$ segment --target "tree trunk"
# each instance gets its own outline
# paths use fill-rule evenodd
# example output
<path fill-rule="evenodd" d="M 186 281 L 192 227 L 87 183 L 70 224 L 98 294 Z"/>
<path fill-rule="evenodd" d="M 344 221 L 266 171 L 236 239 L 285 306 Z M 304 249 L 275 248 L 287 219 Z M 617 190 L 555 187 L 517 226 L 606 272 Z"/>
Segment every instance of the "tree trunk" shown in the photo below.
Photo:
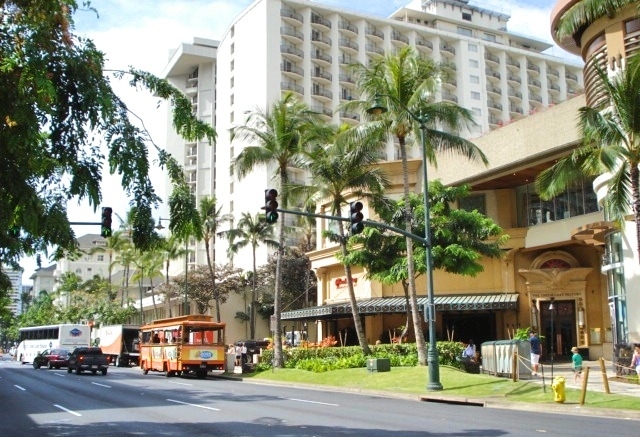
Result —
<path fill-rule="evenodd" d="M 274 295 L 274 313 L 276 321 L 274 337 L 274 358 L 273 367 L 278 368 L 282 367 L 284 363 L 281 336 L 281 292 L 282 282 L 281 277 L 282 261 L 284 253 L 285 233 L 285 225 L 284 227 L 285 214 L 283 213 L 279 220 L 278 256 L 276 266 L 276 273 Z M 281 177 L 281 181 L 286 182 L 286 180 Z"/>
<path fill-rule="evenodd" d="M 370 350 L 364 331 L 359 313 L 355 294 L 350 266 L 345 264 L 344 268 L 347 279 L 347 282 L 351 307 L 355 329 L 357 334 L 359 344 L 365 356 L 371 355 Z M 341 247 L 343 256 L 347 257 L 347 250 L 345 236 L 341 235 Z M 342 230 L 341 234 L 343 234 Z"/>

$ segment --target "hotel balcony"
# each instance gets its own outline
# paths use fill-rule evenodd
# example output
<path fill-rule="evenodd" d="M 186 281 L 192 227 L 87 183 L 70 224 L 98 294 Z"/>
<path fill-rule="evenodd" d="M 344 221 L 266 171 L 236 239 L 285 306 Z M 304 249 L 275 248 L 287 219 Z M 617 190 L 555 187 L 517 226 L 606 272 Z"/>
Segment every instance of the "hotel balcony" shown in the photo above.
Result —
<path fill-rule="evenodd" d="M 333 95 L 331 91 L 323 87 L 317 86 L 314 83 L 314 86 L 312 86 L 311 95 L 317 99 L 326 103 L 330 103 L 332 100 Z"/>
<path fill-rule="evenodd" d="M 283 38 L 284 39 L 291 42 L 293 44 L 297 44 L 303 41 L 304 37 L 303 33 L 294 28 L 290 26 L 281 26 L 280 29 L 280 33 Z"/>
<path fill-rule="evenodd" d="M 291 8 L 285 7 L 286 8 L 281 8 L 280 13 L 281 18 L 285 21 L 293 24 L 294 25 L 298 25 L 303 23 L 303 16 Z"/>
<path fill-rule="evenodd" d="M 295 61 L 301 61 L 304 57 L 304 52 L 300 49 L 292 45 L 288 44 L 280 44 L 280 50 L 282 55 L 287 58 L 292 59 Z"/>
<path fill-rule="evenodd" d="M 315 46 L 320 47 L 324 49 L 328 49 L 330 48 L 332 44 L 332 40 L 316 31 L 312 31 L 311 34 L 311 40 Z"/>
<path fill-rule="evenodd" d="M 301 86 L 293 82 L 288 81 L 285 81 L 281 82 L 281 90 L 284 91 L 291 91 L 300 95 L 300 96 L 304 96 L 304 88 Z"/>
<path fill-rule="evenodd" d="M 416 48 L 420 51 L 428 54 L 432 52 L 433 48 L 433 44 L 431 41 L 421 38 L 416 38 L 415 43 Z"/>
<path fill-rule="evenodd" d="M 513 74 L 512 75 L 511 73 L 507 75 L 507 80 L 512 86 L 519 85 L 521 84 L 522 80 L 520 76 Z"/>
<path fill-rule="evenodd" d="M 384 33 L 376 28 L 375 26 L 369 25 L 365 27 L 365 35 L 372 40 L 377 40 L 377 42 L 383 42 L 384 40 Z"/>
<path fill-rule="evenodd" d="M 367 43 L 365 46 L 365 50 L 370 54 L 383 56 L 384 54 L 384 50 L 383 48 L 372 43 Z"/>
<path fill-rule="evenodd" d="M 338 45 L 346 52 L 352 54 L 357 54 L 359 47 L 359 45 L 355 42 L 348 38 L 344 37 L 343 38 L 339 38 Z"/>
<path fill-rule="evenodd" d="M 501 75 L 498 71 L 491 68 L 485 68 L 485 73 L 488 79 L 489 79 L 493 82 L 499 82 L 501 77 Z"/>
<path fill-rule="evenodd" d="M 332 62 L 332 58 L 331 56 L 320 51 L 314 51 L 316 52 L 311 52 L 311 59 L 315 61 L 316 63 L 324 65 L 328 67 L 330 66 Z"/>
<path fill-rule="evenodd" d="M 303 79 L 304 75 L 304 69 L 296 65 L 292 65 L 287 63 L 288 64 L 281 64 L 281 70 L 286 76 L 290 77 L 295 80 Z"/>
<path fill-rule="evenodd" d="M 330 84 L 332 80 L 332 74 L 325 71 L 312 70 L 311 75 L 311 77 L 317 80 L 317 82 L 325 84 Z"/>
<path fill-rule="evenodd" d="M 506 58 L 506 65 L 509 70 L 516 73 L 519 72 L 520 68 L 520 62 L 508 56 Z"/>
<path fill-rule="evenodd" d="M 527 61 L 527 69 L 530 73 L 531 72 L 539 74 L 540 72 L 540 67 L 536 65 L 531 62 Z"/>
<path fill-rule="evenodd" d="M 488 64 L 492 64 L 494 66 L 499 66 L 500 62 L 500 61 L 499 57 L 489 52 L 485 52 L 484 56 L 485 60 Z"/>
<path fill-rule="evenodd" d="M 358 34 L 358 27 L 350 22 L 346 20 L 340 20 L 338 23 L 338 28 L 342 33 L 349 34 L 350 32 L 351 36 L 357 36 Z"/>
<path fill-rule="evenodd" d="M 439 48 L 440 46 L 440 50 L 443 55 L 450 58 L 455 56 L 455 47 L 444 42 L 441 42 Z"/>
<path fill-rule="evenodd" d="M 321 105 L 313 105 L 312 107 L 311 105 L 311 110 L 316 112 L 322 116 L 325 121 L 330 121 L 333 117 L 333 112 L 331 109 Z"/>
<path fill-rule="evenodd" d="M 458 99 L 456 95 L 448 91 L 444 91 L 444 89 L 441 93 L 441 99 L 447 101 L 452 102 L 457 104 L 458 103 Z"/>
<path fill-rule="evenodd" d="M 323 28 L 326 30 L 330 30 L 332 26 L 331 21 L 316 13 L 312 13 L 311 18 L 311 23 L 314 27 Z"/>
<path fill-rule="evenodd" d="M 391 42 L 399 46 L 404 46 L 409 44 L 409 40 L 406 36 L 399 32 L 394 30 L 391 34 Z"/>

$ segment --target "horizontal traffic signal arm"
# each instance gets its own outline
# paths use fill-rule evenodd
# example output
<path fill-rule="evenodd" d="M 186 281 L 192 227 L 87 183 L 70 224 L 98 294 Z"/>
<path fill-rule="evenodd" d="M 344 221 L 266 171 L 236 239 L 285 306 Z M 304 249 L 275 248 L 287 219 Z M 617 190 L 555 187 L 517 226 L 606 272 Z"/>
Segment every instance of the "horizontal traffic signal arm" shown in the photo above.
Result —
<path fill-rule="evenodd" d="M 426 247 L 430 247 L 430 242 L 425 238 L 408 232 L 403 229 L 388 225 L 387 224 L 369 220 L 363 220 L 361 223 L 365 225 L 385 229 L 402 235 L 420 243 Z M 298 211 L 279 208 L 275 211 L 283 213 L 303 216 L 321 218 L 332 220 L 344 221 L 345 222 L 350 222 L 350 217 L 343 217 Z"/>

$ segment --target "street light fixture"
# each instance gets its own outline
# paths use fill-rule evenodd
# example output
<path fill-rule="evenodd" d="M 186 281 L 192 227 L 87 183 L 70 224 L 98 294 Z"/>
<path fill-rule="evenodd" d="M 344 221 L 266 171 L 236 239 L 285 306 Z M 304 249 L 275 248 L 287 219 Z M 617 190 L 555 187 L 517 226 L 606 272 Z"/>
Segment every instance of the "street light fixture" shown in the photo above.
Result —
<path fill-rule="evenodd" d="M 188 300 L 188 240 L 188 236 L 185 239 L 185 271 L 184 296 L 183 311 L 183 315 L 187 315 L 189 311 Z M 155 227 L 157 230 L 161 230 L 165 228 L 161 222 L 164 221 L 168 221 L 171 219 L 159 218 L 157 226 Z"/>
<path fill-rule="evenodd" d="M 392 100 L 401 107 L 420 125 L 422 154 L 424 218 L 424 226 L 425 262 L 426 266 L 428 299 L 426 311 L 429 331 L 429 344 L 427 352 L 428 375 L 429 377 L 427 388 L 430 392 L 444 390 L 439 377 L 439 371 L 438 352 L 436 344 L 436 314 L 434 300 L 433 271 L 432 258 L 432 243 L 430 229 L 430 212 L 428 193 L 428 186 L 426 138 L 427 122 L 426 117 L 421 114 L 415 114 L 411 111 L 401 102 L 389 95 L 378 95 L 375 97 L 373 106 L 367 110 L 367 113 L 374 115 L 380 115 L 388 110 L 382 103 L 381 98 L 386 97 Z"/>

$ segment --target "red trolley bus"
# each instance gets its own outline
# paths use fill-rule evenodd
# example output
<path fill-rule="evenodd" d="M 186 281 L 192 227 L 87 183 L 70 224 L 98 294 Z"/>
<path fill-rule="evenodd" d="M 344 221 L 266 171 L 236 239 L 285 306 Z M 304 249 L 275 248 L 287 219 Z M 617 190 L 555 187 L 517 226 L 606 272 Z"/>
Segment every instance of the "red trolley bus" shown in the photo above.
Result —
<path fill-rule="evenodd" d="M 188 315 L 172 318 L 160 319 L 140 327 L 140 350 L 139 365 L 145 375 L 150 371 L 164 372 L 165 376 L 184 375 L 188 373 L 193 373 L 199 378 L 205 378 L 210 371 L 225 371 L 225 323 L 215 322 L 211 316 L 203 315 Z"/>

